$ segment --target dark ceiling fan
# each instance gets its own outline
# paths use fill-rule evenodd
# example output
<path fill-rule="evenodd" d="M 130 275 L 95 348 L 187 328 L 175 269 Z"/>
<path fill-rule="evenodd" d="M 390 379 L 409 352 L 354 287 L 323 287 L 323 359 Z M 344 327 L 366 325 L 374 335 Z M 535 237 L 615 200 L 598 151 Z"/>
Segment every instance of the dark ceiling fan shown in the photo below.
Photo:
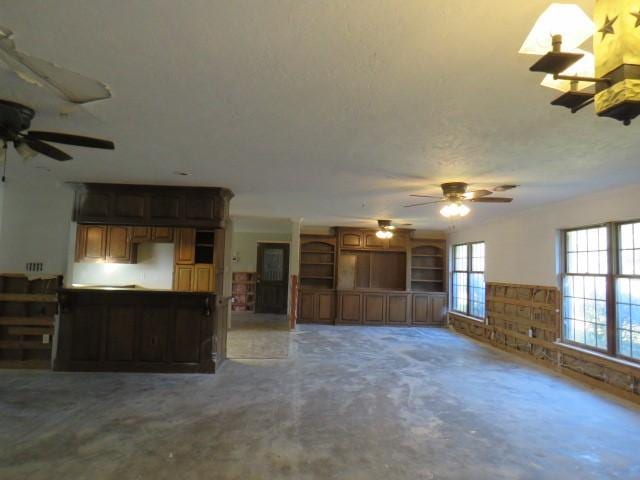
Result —
<path fill-rule="evenodd" d="M 494 192 L 504 192 L 516 188 L 518 185 L 502 185 L 494 188 L 493 191 L 489 190 L 482 190 L 468 191 L 469 184 L 462 182 L 449 182 L 441 185 L 443 196 L 436 196 L 416 194 L 409 196 L 423 198 L 430 198 L 435 200 L 415 204 L 405 205 L 406 208 L 443 203 L 461 204 L 468 201 L 478 203 L 510 203 L 514 199 L 503 197 L 495 197 L 491 196 Z"/>
<path fill-rule="evenodd" d="M 92 148 L 113 150 L 115 146 L 112 141 L 83 136 L 64 133 L 41 131 L 29 131 L 30 124 L 35 115 L 35 110 L 21 104 L 5 100 L 0 100 L 0 139 L 5 150 L 8 143 L 12 143 L 18 152 L 25 159 L 38 153 L 59 161 L 65 161 L 73 159 L 70 155 L 46 142 L 50 142 Z"/>

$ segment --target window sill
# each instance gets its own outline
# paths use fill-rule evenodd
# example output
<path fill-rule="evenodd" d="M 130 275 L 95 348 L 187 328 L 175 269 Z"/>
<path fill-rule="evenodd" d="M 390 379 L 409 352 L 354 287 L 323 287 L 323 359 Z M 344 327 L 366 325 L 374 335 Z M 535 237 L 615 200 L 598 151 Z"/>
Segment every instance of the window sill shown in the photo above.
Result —
<path fill-rule="evenodd" d="M 472 320 L 472 321 L 486 325 L 486 319 L 483 319 L 475 317 L 462 313 L 454 311 L 449 311 L 449 315 L 453 315 L 468 320 Z"/>
<path fill-rule="evenodd" d="M 570 344 L 557 341 L 553 343 L 560 348 L 560 350 L 570 354 L 575 353 L 579 354 L 582 358 L 586 357 L 606 366 L 610 366 L 613 365 L 619 367 L 624 367 L 631 373 L 637 375 L 640 371 L 640 364 L 615 357 L 595 351 L 583 348 Z"/>

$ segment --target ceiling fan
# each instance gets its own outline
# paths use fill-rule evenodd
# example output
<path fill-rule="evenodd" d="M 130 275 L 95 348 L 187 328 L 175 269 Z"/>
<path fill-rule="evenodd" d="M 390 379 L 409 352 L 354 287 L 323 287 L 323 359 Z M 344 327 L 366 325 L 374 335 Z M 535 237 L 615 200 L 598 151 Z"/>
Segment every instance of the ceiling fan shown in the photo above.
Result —
<path fill-rule="evenodd" d="M 431 198 L 437 200 L 407 205 L 405 205 L 406 208 L 436 204 L 442 203 L 446 203 L 445 207 L 441 210 L 441 214 L 446 217 L 461 216 L 466 216 L 471 210 L 463 203 L 467 202 L 486 203 L 511 203 L 514 199 L 505 197 L 493 197 L 493 192 L 502 192 L 514 189 L 518 185 L 503 185 L 495 187 L 493 190 L 482 190 L 468 191 L 469 184 L 462 182 L 448 182 L 441 185 L 443 196 L 438 196 L 415 194 L 409 196 L 423 198 Z"/>
<path fill-rule="evenodd" d="M 397 227 L 393 224 L 391 220 L 385 220 L 381 219 L 377 220 L 378 226 L 378 231 L 376 232 L 376 236 L 381 239 L 389 239 L 393 237 L 393 233 Z M 406 227 L 413 225 L 409 223 L 405 223 L 400 226 Z"/>
<path fill-rule="evenodd" d="M 48 89 L 66 101 L 79 104 L 110 98 L 112 92 L 101 82 L 63 68 L 53 63 L 24 53 L 16 49 L 15 43 L 12 38 L 14 33 L 8 28 L 0 25 L 0 60 L 21 79 L 27 83 Z"/>
<path fill-rule="evenodd" d="M 6 155 L 6 145 L 11 142 L 20 155 L 26 159 L 36 155 L 41 154 L 59 161 L 65 161 L 73 159 L 70 155 L 46 142 L 50 142 L 84 147 L 113 150 L 115 146 L 112 141 L 72 134 L 43 131 L 29 131 L 30 124 L 35 115 L 35 110 L 21 104 L 5 100 L 0 100 L 0 139 L 3 151 Z"/>

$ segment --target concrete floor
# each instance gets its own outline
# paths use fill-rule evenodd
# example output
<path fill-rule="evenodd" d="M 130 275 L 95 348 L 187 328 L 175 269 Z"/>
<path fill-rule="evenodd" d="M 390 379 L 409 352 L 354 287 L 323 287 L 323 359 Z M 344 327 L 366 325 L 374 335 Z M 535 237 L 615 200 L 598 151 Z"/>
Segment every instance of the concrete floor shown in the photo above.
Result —
<path fill-rule="evenodd" d="M 289 322 L 286 315 L 263 314 L 257 314 L 242 312 L 236 312 L 232 314 L 231 327 L 228 333 L 227 348 L 227 354 L 230 359 L 282 359 L 287 358 L 289 353 L 290 333 Z"/>
<path fill-rule="evenodd" d="M 291 337 L 289 358 L 280 360 L 230 360 L 216 376 L 116 374 L 64 374 L 2 371 L 0 377 L 0 476 L 3 480 L 24 479 L 222 479 L 255 480 L 290 479 L 406 480 L 431 479 L 640 479 L 640 409 L 594 391 L 445 330 L 302 326 Z"/>

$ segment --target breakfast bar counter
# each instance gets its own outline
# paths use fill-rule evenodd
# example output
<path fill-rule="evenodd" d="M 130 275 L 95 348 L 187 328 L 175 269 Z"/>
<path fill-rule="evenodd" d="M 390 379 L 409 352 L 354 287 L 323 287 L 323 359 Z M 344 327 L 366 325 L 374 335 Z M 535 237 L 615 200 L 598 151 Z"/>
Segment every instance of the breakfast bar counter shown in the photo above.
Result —
<path fill-rule="evenodd" d="M 213 373 L 224 357 L 223 337 L 226 331 L 224 319 L 218 320 L 216 314 L 216 295 L 212 293 L 168 291 L 137 288 L 81 287 L 61 289 L 58 294 L 60 306 L 59 324 L 54 369 L 58 371 L 114 371 L 182 373 Z"/>

